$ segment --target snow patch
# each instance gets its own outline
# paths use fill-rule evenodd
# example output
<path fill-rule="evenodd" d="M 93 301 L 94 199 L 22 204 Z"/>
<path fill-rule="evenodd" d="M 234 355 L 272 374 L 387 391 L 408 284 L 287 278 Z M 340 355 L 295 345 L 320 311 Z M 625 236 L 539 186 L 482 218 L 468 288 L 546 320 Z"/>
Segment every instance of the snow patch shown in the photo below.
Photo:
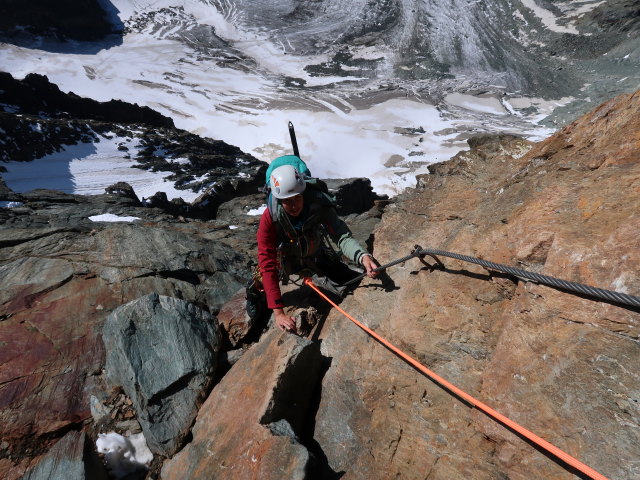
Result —
<path fill-rule="evenodd" d="M 0 208 L 14 208 L 22 206 L 23 204 L 22 202 L 10 201 L 0 201 Z"/>
<path fill-rule="evenodd" d="M 132 222 L 140 219 L 139 217 L 129 216 L 120 216 L 113 214 L 107 213 L 105 214 L 97 215 L 88 217 L 90 221 L 97 222 Z"/>
<path fill-rule="evenodd" d="M 394 98 L 364 109 L 350 109 L 341 101 L 341 107 L 325 100 L 315 99 L 315 104 L 323 104 L 323 110 L 285 110 L 279 109 L 257 110 L 250 116 L 243 112 L 228 112 L 223 116 L 200 117 L 197 122 L 186 127 L 193 127 L 198 134 L 221 138 L 261 160 L 269 162 L 278 156 L 290 153 L 290 139 L 286 125 L 290 121 L 295 125 L 300 152 L 315 177 L 326 178 L 369 177 L 375 191 L 383 194 L 396 195 L 405 186 L 415 186 L 415 175 L 427 172 L 427 165 L 439 161 L 446 160 L 468 146 L 463 142 L 446 142 L 456 137 L 456 133 L 446 134 L 439 133 L 456 127 L 453 121 L 442 118 L 437 108 L 433 105 L 410 99 Z M 410 135 L 397 134 L 398 130 L 420 128 L 425 131 L 420 144 L 420 171 L 406 166 L 390 170 L 385 164 L 392 155 L 407 157 L 408 152 L 415 150 L 415 143 L 420 139 Z"/>
<path fill-rule="evenodd" d="M 105 455 L 105 462 L 113 478 L 117 480 L 121 479 L 133 472 L 141 469 L 145 469 L 153 459 L 153 455 L 147 446 L 143 433 L 135 434 L 125 437 L 114 432 L 104 434 L 99 434 L 96 443 L 97 451 Z"/>
<path fill-rule="evenodd" d="M 181 158 L 176 158 L 169 160 L 169 162 L 174 164 L 181 165 L 186 165 L 191 164 L 191 160 L 189 158 L 183 157 L 179 157 Z"/>
<path fill-rule="evenodd" d="M 550 11 L 541 7 L 536 4 L 535 0 L 522 0 L 522 4 L 529 9 L 540 19 L 547 29 L 559 33 L 579 34 L 578 30 L 573 26 L 568 27 L 562 26 L 557 23 L 558 18 Z"/>
<path fill-rule="evenodd" d="M 504 106 L 498 98 L 491 96 L 482 97 L 459 93 L 453 93 L 445 96 L 445 103 L 474 111 L 499 115 L 504 115 L 507 113 Z"/>
<path fill-rule="evenodd" d="M 262 215 L 266 209 L 267 208 L 266 204 L 263 204 L 262 206 L 255 209 L 250 209 L 247 213 L 247 215 L 253 216 Z"/>

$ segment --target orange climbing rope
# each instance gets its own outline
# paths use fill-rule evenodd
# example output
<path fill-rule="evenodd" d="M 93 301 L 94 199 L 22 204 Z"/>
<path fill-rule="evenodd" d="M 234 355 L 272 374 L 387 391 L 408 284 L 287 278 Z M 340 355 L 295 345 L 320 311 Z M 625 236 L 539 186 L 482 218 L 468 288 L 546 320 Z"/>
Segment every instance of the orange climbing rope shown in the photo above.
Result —
<path fill-rule="evenodd" d="M 396 354 L 446 389 L 491 417 L 529 440 L 561 460 L 594 480 L 608 480 L 607 478 L 555 446 L 476 399 L 438 375 L 414 359 L 369 328 L 351 316 L 328 297 L 312 282 L 310 278 L 306 278 L 303 282 L 315 291 L 336 309 L 368 334 Z"/>

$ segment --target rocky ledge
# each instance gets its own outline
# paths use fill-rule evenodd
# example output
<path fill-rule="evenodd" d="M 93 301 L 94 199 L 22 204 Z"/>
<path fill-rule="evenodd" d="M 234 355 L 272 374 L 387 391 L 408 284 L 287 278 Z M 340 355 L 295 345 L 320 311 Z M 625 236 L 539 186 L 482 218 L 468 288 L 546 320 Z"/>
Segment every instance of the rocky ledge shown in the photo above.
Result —
<path fill-rule="evenodd" d="M 435 385 L 321 302 L 313 292 L 290 284 L 286 294 L 307 338 L 252 326 L 244 314 L 242 288 L 253 266 L 257 217 L 244 214 L 264 201 L 261 193 L 239 194 L 219 203 L 212 219 L 176 215 L 159 207 L 145 207 L 123 184 L 100 196 L 86 197 L 43 191 L 3 194 L 23 202 L 19 208 L 2 209 L 0 240 L 0 474 L 4 478 L 48 478 L 65 465 L 75 478 L 102 478 L 107 474 L 92 448 L 99 432 L 114 430 L 127 435 L 142 431 L 155 458 L 137 478 L 434 478 L 574 478 L 576 473 Z M 640 387 L 637 360 L 640 355 L 640 311 L 571 294 L 450 259 L 425 257 L 392 267 L 381 280 L 365 280 L 340 306 L 443 377 L 611 479 L 637 479 L 637 446 L 640 442 Z M 413 189 L 390 201 L 374 201 L 346 216 L 359 238 L 371 245 L 383 263 L 405 256 L 417 245 L 456 252 L 638 296 L 640 292 L 640 92 L 611 100 L 538 145 L 510 135 L 470 139 L 470 150 L 432 168 Z M 101 213 L 140 218 L 130 223 L 105 223 L 88 219 Z M 347 183 L 357 191 L 360 180 Z"/>

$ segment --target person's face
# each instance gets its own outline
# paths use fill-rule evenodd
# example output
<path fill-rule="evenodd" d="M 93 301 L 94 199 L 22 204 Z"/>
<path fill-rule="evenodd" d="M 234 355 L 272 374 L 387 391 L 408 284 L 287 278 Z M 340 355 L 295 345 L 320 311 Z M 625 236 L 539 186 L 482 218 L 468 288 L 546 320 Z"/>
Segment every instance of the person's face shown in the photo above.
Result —
<path fill-rule="evenodd" d="M 281 200 L 281 204 L 283 208 L 287 214 L 293 217 L 299 216 L 303 209 L 304 203 L 303 196 L 300 194 L 292 197 L 287 198 Z"/>

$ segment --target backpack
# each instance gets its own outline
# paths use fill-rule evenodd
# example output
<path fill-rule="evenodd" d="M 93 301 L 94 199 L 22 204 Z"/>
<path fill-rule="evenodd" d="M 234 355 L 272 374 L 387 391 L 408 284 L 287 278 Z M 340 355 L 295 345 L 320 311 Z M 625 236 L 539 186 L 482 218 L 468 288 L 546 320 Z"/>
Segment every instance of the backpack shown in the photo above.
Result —
<path fill-rule="evenodd" d="M 305 179 L 311 177 L 311 173 L 305 162 L 295 155 L 284 155 L 286 156 L 281 156 L 275 159 L 270 163 L 268 168 L 266 172 L 265 184 L 268 190 L 270 187 L 270 177 L 273 170 L 281 166 L 286 165 L 292 165 L 302 174 Z"/>

